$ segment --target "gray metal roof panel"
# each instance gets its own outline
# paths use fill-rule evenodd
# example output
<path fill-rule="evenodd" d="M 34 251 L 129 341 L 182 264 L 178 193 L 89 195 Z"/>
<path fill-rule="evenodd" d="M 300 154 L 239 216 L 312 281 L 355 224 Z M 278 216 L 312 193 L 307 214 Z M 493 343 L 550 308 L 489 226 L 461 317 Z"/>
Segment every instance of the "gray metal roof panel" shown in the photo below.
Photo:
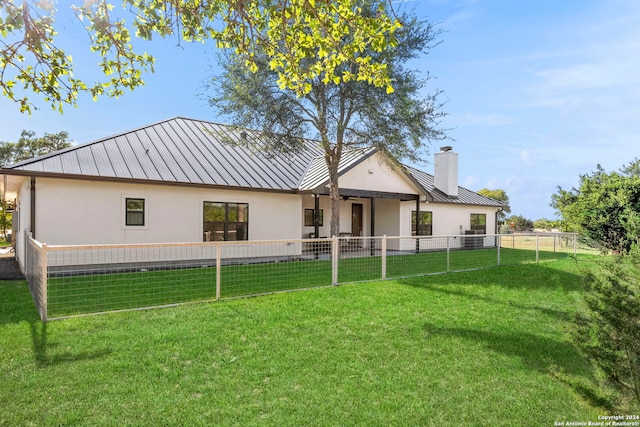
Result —
<path fill-rule="evenodd" d="M 161 155 L 156 146 L 152 141 L 145 129 L 134 133 L 135 137 L 140 141 L 140 146 L 134 146 L 135 153 L 137 153 L 139 157 L 146 157 L 154 167 L 160 177 L 160 181 L 176 182 L 176 177 Z"/>
<path fill-rule="evenodd" d="M 98 176 L 103 177 L 110 177 L 115 176 L 115 172 L 108 155 L 105 146 L 101 144 L 99 145 L 97 144 L 90 147 L 96 161 L 96 165 L 98 170 Z M 60 154 L 66 156 L 70 152 L 66 152 L 68 153 Z M 54 173 L 58 171 L 51 170 L 50 172 Z"/>
<path fill-rule="evenodd" d="M 300 153 L 285 155 L 268 155 L 260 151 L 260 147 L 265 145 L 259 132 L 210 122 L 176 117 L 116 135 L 66 149 L 4 167 L 3 171 L 39 172 L 60 175 L 67 174 L 101 178 L 147 180 L 159 182 L 238 187 L 243 188 L 296 191 L 310 191 L 328 183 L 328 171 L 317 141 L 306 140 L 306 145 Z M 430 194 L 435 202 L 473 204 L 499 207 L 501 203 L 460 187 L 458 199 L 451 199 L 433 187 L 433 176 L 413 168 L 407 168 L 408 173 Z M 374 153 L 375 149 L 361 150 L 344 150 L 338 174 L 343 174 Z M 257 148 L 249 148 L 247 144 L 242 144 L 243 135 L 252 140 Z"/>
<path fill-rule="evenodd" d="M 502 202 L 484 196 L 460 186 L 458 188 L 458 197 L 456 198 L 447 196 L 445 193 L 435 188 L 433 175 L 411 167 L 406 166 L 408 170 L 416 180 L 433 199 L 433 202 L 438 203 L 466 204 L 471 205 L 476 205 L 500 207 L 505 206 Z"/>
<path fill-rule="evenodd" d="M 66 173 L 71 174 L 80 174 L 81 170 L 77 156 L 76 152 L 73 152 L 73 155 L 60 157 L 62 170 Z"/>

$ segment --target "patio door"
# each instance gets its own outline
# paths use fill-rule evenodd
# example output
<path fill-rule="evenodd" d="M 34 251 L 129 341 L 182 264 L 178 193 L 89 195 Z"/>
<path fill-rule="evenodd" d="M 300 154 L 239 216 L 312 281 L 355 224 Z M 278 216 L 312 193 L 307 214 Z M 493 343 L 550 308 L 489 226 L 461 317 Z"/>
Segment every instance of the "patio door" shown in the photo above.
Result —
<path fill-rule="evenodd" d="M 363 226 L 363 204 L 352 204 L 352 215 L 351 232 L 352 236 L 362 236 Z"/>

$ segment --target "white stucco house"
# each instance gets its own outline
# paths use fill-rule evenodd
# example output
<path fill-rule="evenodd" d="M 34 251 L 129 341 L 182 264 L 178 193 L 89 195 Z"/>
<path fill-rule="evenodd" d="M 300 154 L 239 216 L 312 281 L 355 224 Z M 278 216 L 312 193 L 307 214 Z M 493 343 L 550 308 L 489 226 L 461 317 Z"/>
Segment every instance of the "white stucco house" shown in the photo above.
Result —
<path fill-rule="evenodd" d="M 298 239 L 329 236 L 329 216 L 328 177 L 322 154 L 315 141 L 308 141 L 303 151 L 290 155 L 271 156 L 251 149 L 244 142 L 260 142 L 260 133 L 205 121 L 177 117 L 4 167 L 0 170 L 3 198 L 15 201 L 13 236 L 18 260 L 24 257 L 24 236 L 29 232 L 39 241 L 52 245 L 194 242 L 200 241 Z M 392 167 L 376 149 L 345 152 L 339 171 L 341 202 L 341 232 L 354 236 L 461 235 L 470 230 L 490 234 L 496 232 L 496 213 L 503 207 L 501 203 L 458 186 L 458 155 L 448 146 L 435 154 L 434 175 L 409 167 Z"/>

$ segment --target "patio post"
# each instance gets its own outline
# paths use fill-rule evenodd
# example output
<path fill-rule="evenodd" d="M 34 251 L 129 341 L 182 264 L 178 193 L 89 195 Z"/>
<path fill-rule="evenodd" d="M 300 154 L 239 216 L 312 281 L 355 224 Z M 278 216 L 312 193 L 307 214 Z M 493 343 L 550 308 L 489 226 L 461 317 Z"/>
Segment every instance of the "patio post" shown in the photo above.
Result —
<path fill-rule="evenodd" d="M 420 233 L 421 227 L 420 202 L 420 200 L 419 195 L 416 199 L 416 232 L 416 236 L 415 249 L 416 253 L 419 253 L 420 245 L 420 241 L 419 236 L 422 234 Z"/>
<path fill-rule="evenodd" d="M 374 238 L 375 234 L 375 200 L 376 200 L 373 196 L 370 200 L 370 238 L 370 255 L 373 256 L 375 252 L 375 242 Z"/>

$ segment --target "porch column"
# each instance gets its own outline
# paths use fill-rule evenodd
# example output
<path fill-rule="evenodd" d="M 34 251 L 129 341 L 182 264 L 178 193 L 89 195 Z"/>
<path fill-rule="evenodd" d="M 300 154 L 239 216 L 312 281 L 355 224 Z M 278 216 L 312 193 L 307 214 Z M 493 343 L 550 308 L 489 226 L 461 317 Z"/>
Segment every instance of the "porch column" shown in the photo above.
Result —
<path fill-rule="evenodd" d="M 318 194 L 314 194 L 314 234 L 315 238 L 319 238 L 319 227 L 320 227 L 319 223 L 320 207 L 319 196 Z"/>
<path fill-rule="evenodd" d="M 420 199 L 419 195 L 416 199 L 416 234 L 415 247 L 416 253 L 418 253 L 420 248 L 420 241 L 418 237 L 419 235 L 420 237 L 421 225 L 420 204 Z"/>
<path fill-rule="evenodd" d="M 375 232 L 375 203 L 376 199 L 372 197 L 370 200 L 370 237 L 371 235 L 370 244 L 370 254 L 374 256 L 375 246 L 375 238 L 374 240 Z"/>
<path fill-rule="evenodd" d="M 30 179 L 30 223 L 31 221 L 30 228 L 31 233 L 33 239 L 36 239 L 36 180 L 35 176 L 31 176 Z"/>

